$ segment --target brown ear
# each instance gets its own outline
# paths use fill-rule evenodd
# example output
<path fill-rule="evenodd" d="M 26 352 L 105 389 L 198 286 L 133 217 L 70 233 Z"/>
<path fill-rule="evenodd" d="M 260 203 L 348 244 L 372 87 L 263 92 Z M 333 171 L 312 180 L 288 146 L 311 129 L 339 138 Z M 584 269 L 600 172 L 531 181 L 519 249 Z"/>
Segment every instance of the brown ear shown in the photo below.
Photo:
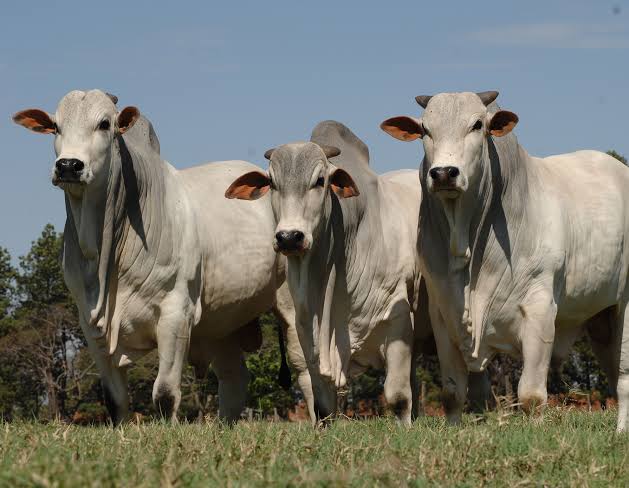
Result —
<path fill-rule="evenodd" d="M 420 120 L 412 117 L 404 116 L 397 116 L 386 120 L 379 125 L 381 129 L 393 137 L 402 141 L 409 142 L 417 139 L 423 137 L 424 133 L 422 125 Z"/>
<path fill-rule="evenodd" d="M 512 131 L 517 124 L 519 120 L 518 116 L 515 113 L 508 111 L 501 110 L 493 114 L 487 129 L 490 134 L 497 137 L 501 137 Z"/>
<path fill-rule="evenodd" d="M 241 176 L 235 180 L 225 192 L 225 197 L 229 199 L 255 200 L 265 195 L 270 190 L 270 180 L 268 176 L 258 171 L 252 171 Z"/>
<path fill-rule="evenodd" d="M 330 187 L 339 198 L 347 198 L 360 195 L 360 193 L 355 183 L 350 175 L 344 169 L 336 168 L 330 177 Z"/>
<path fill-rule="evenodd" d="M 118 115 L 117 119 L 118 133 L 122 134 L 129 130 L 134 124 L 140 116 L 140 112 L 137 108 L 132 106 L 128 106 L 123 109 Z"/>
<path fill-rule="evenodd" d="M 13 115 L 12 119 L 15 123 L 35 132 L 42 133 L 56 133 L 56 124 L 46 112 L 38 109 L 29 109 L 18 112 Z"/>

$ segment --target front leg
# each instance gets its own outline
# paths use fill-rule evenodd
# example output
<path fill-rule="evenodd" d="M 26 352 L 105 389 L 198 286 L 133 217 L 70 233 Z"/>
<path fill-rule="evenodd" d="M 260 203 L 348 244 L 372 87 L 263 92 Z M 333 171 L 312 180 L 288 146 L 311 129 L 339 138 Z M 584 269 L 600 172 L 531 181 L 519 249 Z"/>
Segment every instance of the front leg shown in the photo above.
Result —
<path fill-rule="evenodd" d="M 190 334 L 190 326 L 183 313 L 184 307 L 163 307 L 162 312 L 157 328 L 157 336 L 159 363 L 158 375 L 154 383 L 152 395 L 153 401 L 158 413 L 174 422 L 177 422 L 177 412 L 181 399 L 181 378 L 189 346 Z"/>
<path fill-rule="evenodd" d="M 386 371 L 386 377 L 384 387 L 384 393 L 387 403 L 401 423 L 406 426 L 410 426 L 413 403 L 413 395 L 411 385 L 411 373 L 413 369 L 413 329 L 409 306 L 405 303 L 403 309 L 395 317 L 390 319 L 387 325 L 385 353 Z"/>
<path fill-rule="evenodd" d="M 522 342 L 523 370 L 518 386 L 518 399 L 525 411 L 533 411 L 536 407 L 547 403 L 547 378 L 552 356 L 555 331 L 555 323 L 557 307 L 550 293 L 539 293 L 533 300 L 529 300 L 519 308 L 524 319 L 521 330 Z"/>
<path fill-rule="evenodd" d="M 460 351 L 451 339 L 448 333 L 442 314 L 436 306 L 431 303 L 430 313 L 440 366 L 442 386 L 442 401 L 448 422 L 452 424 L 460 424 L 467 392 L 468 380 L 468 370 Z"/>
<path fill-rule="evenodd" d="M 105 404 L 114 425 L 118 425 L 129 419 L 129 399 L 127 375 L 127 367 L 121 368 L 113 364 L 111 356 L 104 350 L 98 346 L 88 333 L 85 333 L 90 354 L 95 363 L 101 379 Z"/>

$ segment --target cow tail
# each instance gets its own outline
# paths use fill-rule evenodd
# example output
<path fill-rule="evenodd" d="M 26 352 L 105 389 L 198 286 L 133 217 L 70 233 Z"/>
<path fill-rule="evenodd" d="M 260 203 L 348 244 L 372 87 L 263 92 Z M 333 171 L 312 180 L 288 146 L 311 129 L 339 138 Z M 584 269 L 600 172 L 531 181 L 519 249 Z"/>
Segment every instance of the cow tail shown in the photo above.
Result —
<path fill-rule="evenodd" d="M 285 346 L 284 339 L 283 329 L 282 325 L 278 320 L 277 325 L 278 339 L 281 358 L 281 363 L 278 375 L 278 382 L 281 387 L 285 390 L 289 390 L 292 384 L 291 372 L 287 363 Z"/>

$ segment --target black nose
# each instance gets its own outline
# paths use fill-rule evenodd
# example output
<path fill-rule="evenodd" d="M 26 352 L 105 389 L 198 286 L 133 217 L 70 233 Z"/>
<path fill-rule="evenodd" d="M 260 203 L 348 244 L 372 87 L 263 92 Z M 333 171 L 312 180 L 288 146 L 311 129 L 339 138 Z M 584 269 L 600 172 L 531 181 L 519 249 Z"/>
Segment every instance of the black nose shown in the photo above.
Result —
<path fill-rule="evenodd" d="M 454 179 L 459 176 L 460 172 L 459 168 L 452 166 L 446 166 L 444 167 L 434 167 L 430 169 L 429 173 L 432 178 L 437 182 L 444 183 L 450 179 Z"/>
<path fill-rule="evenodd" d="M 77 176 L 82 171 L 84 167 L 84 163 L 80 160 L 76 159 L 69 159 L 63 158 L 56 161 L 55 166 L 58 174 L 61 178 L 66 175 L 71 176 Z"/>
<path fill-rule="evenodd" d="M 450 178 L 456 178 L 460 173 L 459 169 L 457 167 L 449 166 L 444 168 Z"/>
<path fill-rule="evenodd" d="M 280 231 L 276 233 L 276 239 L 278 246 L 281 250 L 297 250 L 301 249 L 303 244 L 304 238 L 304 233 L 300 231 L 296 230 L 291 230 L 289 231 Z"/>

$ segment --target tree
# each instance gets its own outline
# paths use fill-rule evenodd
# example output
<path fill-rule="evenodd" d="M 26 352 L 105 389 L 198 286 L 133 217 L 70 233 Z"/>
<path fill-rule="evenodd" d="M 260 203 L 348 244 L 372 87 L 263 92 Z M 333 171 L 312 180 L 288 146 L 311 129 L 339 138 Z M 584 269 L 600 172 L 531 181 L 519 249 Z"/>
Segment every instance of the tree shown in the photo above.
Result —
<path fill-rule="evenodd" d="M 4 248 L 0 247 L 0 338 L 11 330 L 11 318 L 12 308 L 15 298 L 15 285 L 16 271 L 11 262 L 11 257 L 8 251 Z"/>
<path fill-rule="evenodd" d="M 4 356 L 12 358 L 19 367 L 19 374 L 31 384 L 31 389 L 38 394 L 44 393 L 43 403 L 47 405 L 50 418 L 67 415 L 66 406 L 67 390 L 70 378 L 81 373 L 72 366 L 79 348 L 83 346 L 75 309 L 63 279 L 60 257 L 63 244 L 62 236 L 50 224 L 45 226 L 41 235 L 32 245 L 27 255 L 20 258 L 20 270 L 16 277 L 17 291 L 16 304 L 13 316 L 15 323 L 13 333 L 4 337 L 0 345 L 0 351 Z"/>
<path fill-rule="evenodd" d="M 613 150 L 609 150 L 608 152 L 607 150 L 607 154 L 617 159 L 623 163 L 623 164 L 627 165 L 627 159 L 622 155 Z"/>

